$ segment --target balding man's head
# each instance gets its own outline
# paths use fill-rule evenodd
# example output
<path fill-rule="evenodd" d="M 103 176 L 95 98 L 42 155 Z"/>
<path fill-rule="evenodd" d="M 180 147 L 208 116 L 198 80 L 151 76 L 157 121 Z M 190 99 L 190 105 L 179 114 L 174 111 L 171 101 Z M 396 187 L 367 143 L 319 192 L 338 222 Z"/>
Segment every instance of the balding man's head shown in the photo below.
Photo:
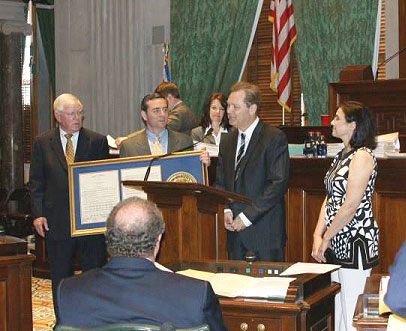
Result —
<path fill-rule="evenodd" d="M 157 244 L 161 235 L 164 231 L 165 226 L 163 220 L 162 215 L 156 205 L 149 201 L 138 198 L 129 198 L 116 205 L 110 214 L 107 220 L 106 242 L 108 251 L 111 256 L 140 257 L 155 258 Z"/>

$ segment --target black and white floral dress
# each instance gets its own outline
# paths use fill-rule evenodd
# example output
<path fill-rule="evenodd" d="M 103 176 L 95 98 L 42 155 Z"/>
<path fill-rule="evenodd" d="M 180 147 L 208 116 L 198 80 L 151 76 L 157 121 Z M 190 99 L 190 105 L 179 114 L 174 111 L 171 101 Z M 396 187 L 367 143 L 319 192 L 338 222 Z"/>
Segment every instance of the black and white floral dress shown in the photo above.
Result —
<path fill-rule="evenodd" d="M 349 169 L 351 161 L 358 150 L 365 150 L 373 156 L 374 167 L 360 204 L 356 211 L 354 218 L 337 233 L 331 240 L 332 249 L 335 254 L 335 263 L 342 265 L 342 267 L 358 269 L 358 247 L 360 250 L 362 258 L 363 269 L 368 269 L 378 264 L 378 245 L 379 231 L 377 223 L 372 212 L 372 196 L 374 189 L 375 181 L 377 174 L 377 163 L 375 157 L 370 149 L 364 147 L 345 153 L 342 151 L 335 157 L 325 177 L 324 183 L 326 187 L 327 195 L 325 214 L 325 219 L 327 227 L 330 225 L 339 209 L 344 202 L 346 197 L 346 189 L 348 181 Z"/>

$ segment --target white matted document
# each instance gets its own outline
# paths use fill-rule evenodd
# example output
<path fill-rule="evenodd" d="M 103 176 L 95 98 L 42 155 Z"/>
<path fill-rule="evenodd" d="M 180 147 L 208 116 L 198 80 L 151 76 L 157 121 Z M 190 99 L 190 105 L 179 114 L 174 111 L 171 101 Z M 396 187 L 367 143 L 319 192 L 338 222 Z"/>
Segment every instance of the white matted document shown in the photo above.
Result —
<path fill-rule="evenodd" d="M 321 263 L 309 263 L 299 262 L 294 264 L 280 274 L 283 276 L 288 276 L 293 275 L 310 273 L 317 274 L 322 274 L 336 270 L 340 268 L 342 266 L 338 265 Z"/>
<path fill-rule="evenodd" d="M 122 181 L 127 180 L 143 180 L 148 167 L 140 167 L 134 168 L 121 169 L 121 177 Z M 143 199 L 147 199 L 147 195 L 143 191 L 133 187 L 126 186 L 121 183 L 122 193 L 122 199 L 126 199 L 130 197 L 134 197 L 135 196 Z M 155 166 L 151 166 L 150 175 L 149 173 L 148 181 L 162 181 L 161 165 L 157 165 Z"/>
<path fill-rule="evenodd" d="M 85 173 L 79 174 L 80 204 L 80 216 L 83 224 L 94 224 L 100 222 L 100 219 L 107 219 L 110 212 L 120 199 L 118 170 L 111 170 L 109 171 L 105 171 Z"/>

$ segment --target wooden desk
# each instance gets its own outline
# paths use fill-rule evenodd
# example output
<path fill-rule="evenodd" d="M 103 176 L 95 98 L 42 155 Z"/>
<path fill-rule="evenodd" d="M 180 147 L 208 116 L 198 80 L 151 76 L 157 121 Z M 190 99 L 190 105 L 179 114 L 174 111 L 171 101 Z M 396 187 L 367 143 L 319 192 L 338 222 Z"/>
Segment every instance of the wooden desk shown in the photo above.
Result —
<path fill-rule="evenodd" d="M 32 315 L 31 273 L 31 266 L 34 256 L 26 254 L 27 250 L 27 243 L 20 239 L 7 236 L 0 236 L 0 330 L 15 331 L 32 331 L 33 326 Z M 22 248 L 24 253 L 20 253 Z"/>
<path fill-rule="evenodd" d="M 379 331 L 386 330 L 388 319 L 386 316 L 379 316 L 374 317 L 364 316 L 363 308 L 364 306 L 364 299 L 363 299 L 365 295 L 375 294 L 375 295 L 379 294 L 379 290 L 381 275 L 376 274 L 372 275 L 367 279 L 363 294 L 359 295 L 354 313 L 353 324 L 358 330 L 363 331 Z"/>
<path fill-rule="evenodd" d="M 340 289 L 340 285 L 331 281 L 330 274 L 317 275 L 313 274 L 297 275 L 297 279 L 290 284 L 286 298 L 283 302 L 249 301 L 238 298 L 219 298 L 226 326 L 229 331 L 263 331 L 270 330 L 275 331 L 334 330 L 334 296 Z M 227 272 L 245 274 L 256 277 L 272 274 L 279 274 L 291 264 L 285 263 L 259 262 L 250 264 L 245 262 L 235 261 L 219 261 L 217 262 L 182 262 L 172 266 L 173 270 L 182 270 L 190 268 L 204 271 L 217 272 Z"/>

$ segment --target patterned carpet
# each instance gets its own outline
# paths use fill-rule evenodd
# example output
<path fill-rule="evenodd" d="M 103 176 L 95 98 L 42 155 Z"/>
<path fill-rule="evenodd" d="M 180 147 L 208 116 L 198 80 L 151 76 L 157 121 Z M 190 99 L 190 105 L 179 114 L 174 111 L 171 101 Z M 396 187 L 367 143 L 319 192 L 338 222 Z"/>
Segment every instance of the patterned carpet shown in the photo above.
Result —
<path fill-rule="evenodd" d="M 33 314 L 33 331 L 51 331 L 54 324 L 55 317 L 54 315 L 52 297 L 51 285 L 51 281 L 48 279 L 34 278 L 33 276 L 32 281 L 32 292 Z"/>

